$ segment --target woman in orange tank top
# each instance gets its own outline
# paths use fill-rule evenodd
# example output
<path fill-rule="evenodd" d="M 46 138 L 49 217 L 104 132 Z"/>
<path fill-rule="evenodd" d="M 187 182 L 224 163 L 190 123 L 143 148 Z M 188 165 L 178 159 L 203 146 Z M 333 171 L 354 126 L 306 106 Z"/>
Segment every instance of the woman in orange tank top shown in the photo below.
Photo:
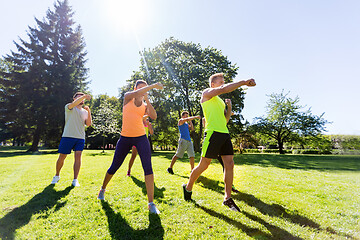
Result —
<path fill-rule="evenodd" d="M 147 92 L 152 89 L 163 89 L 162 83 L 157 83 L 149 85 L 143 80 L 136 81 L 134 90 L 125 93 L 124 100 L 123 113 L 122 130 L 120 138 L 117 143 L 115 152 L 112 164 L 107 171 L 101 188 L 98 197 L 99 200 L 104 200 L 105 189 L 115 172 L 119 169 L 133 145 L 136 147 L 141 160 L 144 171 L 146 190 L 147 188 L 148 205 L 149 211 L 156 214 L 160 213 L 153 202 L 154 190 L 154 179 L 151 162 L 151 153 L 149 141 L 145 134 L 145 129 L 143 123 L 143 117 L 146 113 L 151 119 L 155 120 L 157 117 L 156 111 L 151 104 L 148 98 Z"/>

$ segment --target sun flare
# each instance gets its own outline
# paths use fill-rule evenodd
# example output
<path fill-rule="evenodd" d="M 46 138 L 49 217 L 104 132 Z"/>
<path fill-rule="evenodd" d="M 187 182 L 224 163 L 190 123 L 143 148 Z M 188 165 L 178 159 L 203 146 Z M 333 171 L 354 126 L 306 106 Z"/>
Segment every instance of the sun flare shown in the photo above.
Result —
<path fill-rule="evenodd" d="M 104 9 L 104 13 L 107 19 L 111 25 L 111 28 L 115 29 L 120 32 L 135 32 L 140 30 L 145 25 L 146 21 L 146 13 L 147 5 L 146 7 L 147 1 L 145 0 L 104 0 L 103 3 Z"/>

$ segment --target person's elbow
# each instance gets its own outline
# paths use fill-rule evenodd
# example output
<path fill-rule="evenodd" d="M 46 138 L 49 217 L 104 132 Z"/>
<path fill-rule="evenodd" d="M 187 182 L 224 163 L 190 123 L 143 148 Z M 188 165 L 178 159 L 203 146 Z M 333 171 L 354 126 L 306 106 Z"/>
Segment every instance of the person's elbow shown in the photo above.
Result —
<path fill-rule="evenodd" d="M 157 114 L 155 113 L 148 116 L 153 120 L 156 120 L 157 118 Z"/>

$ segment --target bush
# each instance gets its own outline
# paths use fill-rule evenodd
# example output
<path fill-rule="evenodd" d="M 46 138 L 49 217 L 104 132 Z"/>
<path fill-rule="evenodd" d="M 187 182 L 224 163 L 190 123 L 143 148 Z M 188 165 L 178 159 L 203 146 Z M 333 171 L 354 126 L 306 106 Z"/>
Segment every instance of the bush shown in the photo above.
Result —
<path fill-rule="evenodd" d="M 332 152 L 332 154 L 339 155 L 360 155 L 360 151 L 358 150 L 346 150 L 334 149 Z"/>
<path fill-rule="evenodd" d="M 259 149 L 244 149 L 243 152 L 246 153 L 261 153 Z"/>
<path fill-rule="evenodd" d="M 279 153 L 279 149 L 265 149 L 264 148 L 263 153 Z M 286 155 L 286 153 L 292 153 L 290 152 L 292 151 L 283 149 L 283 151 Z"/>
<path fill-rule="evenodd" d="M 315 149 L 303 149 L 305 150 L 301 150 L 300 153 L 303 154 L 318 154 L 321 152 L 319 150 Z"/>

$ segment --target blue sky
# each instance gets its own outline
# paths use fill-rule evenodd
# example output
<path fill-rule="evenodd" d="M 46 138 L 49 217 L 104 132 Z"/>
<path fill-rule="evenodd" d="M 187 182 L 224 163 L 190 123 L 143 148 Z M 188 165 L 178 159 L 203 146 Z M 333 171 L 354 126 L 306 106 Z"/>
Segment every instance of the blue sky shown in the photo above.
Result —
<path fill-rule="evenodd" d="M 163 0 L 134 0 L 130 1 L 114 0 L 69 0 L 70 4 L 75 12 L 74 18 L 77 24 L 81 25 L 86 44 L 91 90 L 94 95 L 106 93 L 111 96 L 118 96 L 118 90 L 140 65 L 139 49 L 152 48 L 171 36 L 186 42 L 200 43 L 202 47 L 210 46 L 218 49 L 240 68 L 236 80 L 254 78 L 257 82 L 257 86 L 247 90 L 243 115 L 250 122 L 256 117 L 264 115 L 268 95 L 272 93 L 280 93 L 283 89 L 290 92 L 291 97 L 299 96 L 301 104 L 311 108 L 314 114 L 319 115 L 325 112 L 324 118 L 333 123 L 327 125 L 328 134 L 360 134 L 359 88 L 360 72 L 360 0 L 272 0 L 247 1 L 237 0 L 185 0 L 181 1 Z M 53 9 L 53 0 L 12 0 L 1 4 L 2 12 L 0 19 L 2 27 L 2 35 L 0 39 L 0 56 L 4 55 L 15 49 L 13 41 L 21 37 L 27 40 L 26 33 L 28 26 L 35 26 L 34 16 L 42 20 L 48 8 Z"/>

